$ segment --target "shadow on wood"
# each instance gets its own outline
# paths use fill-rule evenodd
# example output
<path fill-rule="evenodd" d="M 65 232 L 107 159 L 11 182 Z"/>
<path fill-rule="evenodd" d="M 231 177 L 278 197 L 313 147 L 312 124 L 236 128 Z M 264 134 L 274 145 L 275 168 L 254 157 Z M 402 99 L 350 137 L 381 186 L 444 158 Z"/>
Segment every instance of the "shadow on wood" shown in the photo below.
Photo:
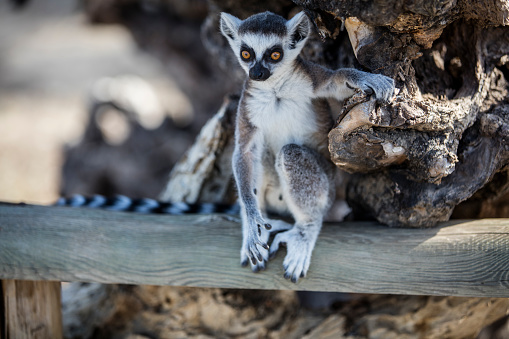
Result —
<path fill-rule="evenodd" d="M 270 262 L 266 271 L 256 274 L 238 264 L 241 240 L 240 227 L 235 219 L 221 215 L 189 215 L 183 216 L 147 215 L 98 210 L 0 204 L 0 279 L 80 281 L 114 283 L 257 289 L 279 289 L 395 294 L 497 297 L 509 297 L 509 219 L 491 219 L 447 222 L 434 229 L 395 229 L 368 222 L 325 224 L 317 243 L 308 277 L 294 284 L 283 278 L 282 262 L 283 252 Z"/>

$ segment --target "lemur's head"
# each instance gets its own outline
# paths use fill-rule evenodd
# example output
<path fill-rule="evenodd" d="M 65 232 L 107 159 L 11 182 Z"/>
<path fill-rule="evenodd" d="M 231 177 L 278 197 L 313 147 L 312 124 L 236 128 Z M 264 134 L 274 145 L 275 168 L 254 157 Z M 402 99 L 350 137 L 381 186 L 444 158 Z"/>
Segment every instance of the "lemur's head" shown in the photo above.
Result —
<path fill-rule="evenodd" d="M 305 43 L 310 33 L 310 23 L 304 12 L 300 12 L 288 21 L 282 17 L 270 12 L 264 12 L 252 16 L 244 20 L 240 20 L 236 17 L 226 13 L 221 13 L 220 24 L 221 32 L 227 39 L 234 52 L 237 56 L 242 67 L 253 81 L 265 81 L 270 77 L 285 72 L 299 54 Z"/>

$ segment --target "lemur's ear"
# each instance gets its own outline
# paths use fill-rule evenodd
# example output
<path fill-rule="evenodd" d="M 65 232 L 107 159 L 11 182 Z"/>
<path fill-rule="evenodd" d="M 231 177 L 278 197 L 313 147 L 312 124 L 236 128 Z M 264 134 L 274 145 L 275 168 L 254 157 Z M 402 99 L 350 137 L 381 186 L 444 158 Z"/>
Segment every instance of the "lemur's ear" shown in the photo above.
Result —
<path fill-rule="evenodd" d="M 287 26 L 290 37 L 290 49 L 295 49 L 299 45 L 303 45 L 309 35 L 310 31 L 310 23 L 308 18 L 304 12 L 300 12 L 294 16 L 291 20 L 287 21 Z"/>
<path fill-rule="evenodd" d="M 233 41 L 237 39 L 238 35 L 238 29 L 240 25 L 241 21 L 240 19 L 234 16 L 227 13 L 222 12 L 221 14 L 220 21 L 220 28 L 222 33 L 228 40 L 232 40 Z"/>

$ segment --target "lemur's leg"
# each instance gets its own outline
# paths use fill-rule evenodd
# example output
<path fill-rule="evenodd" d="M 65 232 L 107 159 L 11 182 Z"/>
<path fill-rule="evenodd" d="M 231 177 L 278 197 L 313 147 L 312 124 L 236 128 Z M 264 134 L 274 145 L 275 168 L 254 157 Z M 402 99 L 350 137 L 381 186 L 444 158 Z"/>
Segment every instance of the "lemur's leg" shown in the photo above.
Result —
<path fill-rule="evenodd" d="M 273 177 L 280 177 L 274 169 L 275 165 L 273 160 L 270 161 L 272 162 L 264 164 L 264 169 L 265 171 L 259 181 L 261 184 L 257 196 L 260 209 L 265 220 L 268 223 L 273 227 L 269 230 L 262 228 L 262 241 L 268 244 L 268 240 L 271 234 L 287 230 L 293 227 L 293 224 L 291 224 L 279 219 L 273 219 L 268 216 L 267 211 L 268 210 L 267 206 L 274 211 L 283 213 L 278 207 L 274 206 L 274 202 L 269 202 L 269 195 L 281 194 L 280 190 L 270 192 L 270 187 L 279 186 L 279 179 Z M 282 204 L 282 197 L 279 198 Z"/>
<path fill-rule="evenodd" d="M 282 243 L 287 245 L 287 254 L 284 260 L 285 278 L 289 278 L 294 282 L 305 276 L 310 265 L 311 255 L 321 228 L 323 219 L 333 200 L 334 176 L 333 164 L 329 162 L 317 152 L 307 147 L 289 144 L 283 147 L 276 159 L 276 168 L 280 177 L 284 198 L 296 222 L 292 229 L 276 235 L 270 249 L 270 256 L 274 256 Z"/>
<path fill-rule="evenodd" d="M 271 233 L 283 231 L 290 229 L 293 225 L 281 220 L 275 219 L 271 219 L 265 214 L 267 204 L 265 199 L 267 183 L 266 181 L 268 176 L 260 172 L 258 176 L 257 182 L 260 183 L 257 188 L 253 192 L 257 198 L 259 208 L 265 221 L 272 226 L 270 230 L 267 230 L 264 226 L 258 229 L 260 240 L 265 243 L 268 243 Z M 243 243 L 241 251 L 241 265 L 246 267 L 249 262 L 254 273 L 265 269 L 269 258 L 269 252 L 261 247 L 258 248 L 263 260 L 262 261 L 258 261 L 254 264 L 251 262 L 246 254 L 248 245 L 248 238 L 246 235 L 248 231 L 247 215 L 243 210 L 241 211 L 243 236 Z"/>

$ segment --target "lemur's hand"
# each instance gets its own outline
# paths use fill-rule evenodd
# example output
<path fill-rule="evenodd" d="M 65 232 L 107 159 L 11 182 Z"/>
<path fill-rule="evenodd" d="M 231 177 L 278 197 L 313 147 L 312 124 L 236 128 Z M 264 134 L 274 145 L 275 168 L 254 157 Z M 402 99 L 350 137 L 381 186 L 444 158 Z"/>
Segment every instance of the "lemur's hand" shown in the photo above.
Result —
<path fill-rule="evenodd" d="M 391 100 L 394 95 L 395 88 L 393 79 L 389 77 L 379 74 L 368 73 L 359 71 L 358 70 L 359 74 L 352 79 L 347 81 L 347 86 L 351 88 L 358 88 L 367 94 L 370 95 L 374 94 L 376 99 L 382 101 L 387 102 L 391 101 Z"/>
<path fill-rule="evenodd" d="M 273 227 L 268 223 L 259 214 L 258 215 L 249 217 L 247 221 L 248 225 L 245 225 L 245 233 L 243 239 L 243 243 L 241 251 L 241 265 L 246 266 L 250 260 L 253 271 L 258 271 L 265 268 L 265 264 L 268 260 L 268 251 L 269 247 L 267 243 L 270 234 L 268 231 Z"/>

